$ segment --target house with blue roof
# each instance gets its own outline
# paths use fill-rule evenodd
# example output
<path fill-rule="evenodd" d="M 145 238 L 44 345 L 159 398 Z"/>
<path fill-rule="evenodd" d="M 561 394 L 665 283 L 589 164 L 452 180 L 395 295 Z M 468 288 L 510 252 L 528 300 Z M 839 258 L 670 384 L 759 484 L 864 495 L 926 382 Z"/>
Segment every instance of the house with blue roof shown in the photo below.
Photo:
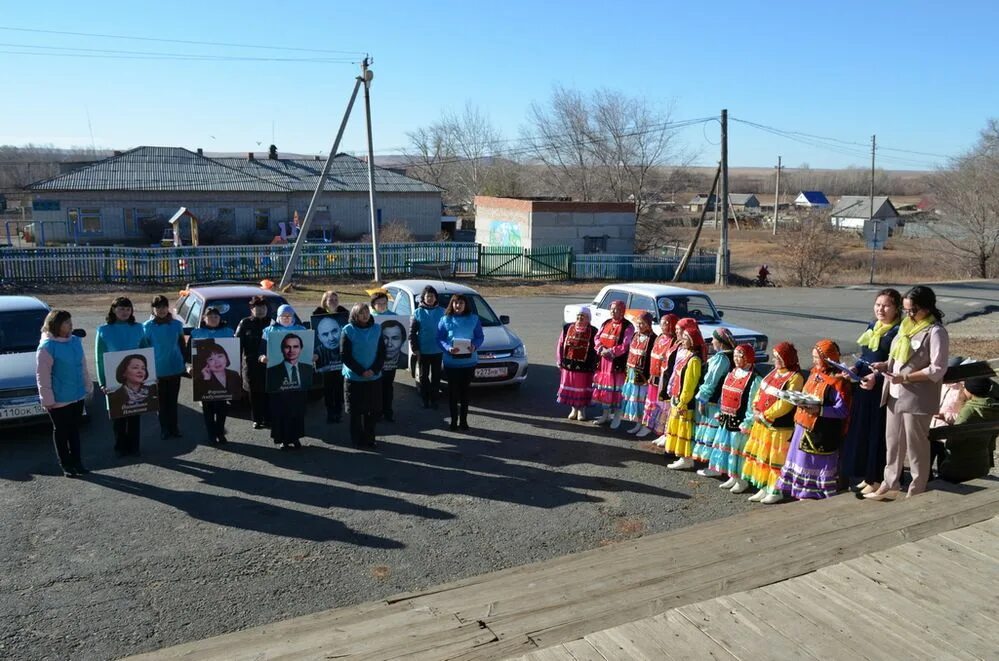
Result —
<path fill-rule="evenodd" d="M 794 201 L 795 208 L 816 209 L 820 209 L 831 208 L 831 204 L 823 192 L 819 191 L 801 191 Z"/>
<path fill-rule="evenodd" d="M 150 242 L 148 227 L 169 219 L 183 206 L 201 220 L 220 220 L 231 226 L 232 243 L 264 242 L 276 236 L 292 234 L 290 226 L 296 215 L 303 220 L 325 163 L 325 158 L 280 158 L 275 149 L 259 158 L 252 151 L 245 158 L 205 156 L 203 152 L 173 147 L 139 146 L 27 186 L 33 200 L 34 235 L 40 235 L 43 223 L 46 240 L 99 244 L 122 243 L 142 244 Z M 337 154 L 321 192 L 312 228 L 347 240 L 370 232 L 368 173 L 366 162 L 346 154 Z M 378 223 L 382 225 L 393 222 L 405 225 L 417 239 L 431 239 L 441 232 L 442 189 L 390 170 L 375 167 L 375 185 Z"/>

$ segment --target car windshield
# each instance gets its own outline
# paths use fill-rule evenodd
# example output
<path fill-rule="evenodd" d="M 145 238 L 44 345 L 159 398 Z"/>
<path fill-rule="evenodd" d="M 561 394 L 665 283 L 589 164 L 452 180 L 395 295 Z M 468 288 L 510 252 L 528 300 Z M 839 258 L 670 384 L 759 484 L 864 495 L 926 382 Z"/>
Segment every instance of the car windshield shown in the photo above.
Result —
<path fill-rule="evenodd" d="M 477 294 L 465 294 L 466 298 L 470 301 L 472 307 L 472 311 L 479 316 L 481 325 L 484 327 L 502 326 L 496 314 L 481 296 Z M 438 298 L 440 306 L 446 309 L 451 297 L 451 293 L 441 293 Z"/>
<path fill-rule="evenodd" d="M 673 295 L 659 297 L 657 301 L 660 315 L 666 313 L 672 313 L 681 318 L 689 317 L 700 323 L 721 323 L 713 303 L 706 295 Z"/>
<path fill-rule="evenodd" d="M 40 341 L 41 329 L 47 314 L 47 310 L 20 310 L 14 311 L 0 312 L 0 352 L 5 354 L 12 353 L 33 352 L 37 350 Z"/>

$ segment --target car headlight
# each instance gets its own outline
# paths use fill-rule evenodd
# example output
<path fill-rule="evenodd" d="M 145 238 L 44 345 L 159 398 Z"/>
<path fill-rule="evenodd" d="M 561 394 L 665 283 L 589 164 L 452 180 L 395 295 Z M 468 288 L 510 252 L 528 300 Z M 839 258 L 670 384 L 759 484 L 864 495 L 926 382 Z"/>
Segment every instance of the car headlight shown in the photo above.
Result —
<path fill-rule="evenodd" d="M 527 353 L 526 348 L 524 344 L 518 344 L 512 351 L 512 355 L 515 357 L 526 357 Z"/>

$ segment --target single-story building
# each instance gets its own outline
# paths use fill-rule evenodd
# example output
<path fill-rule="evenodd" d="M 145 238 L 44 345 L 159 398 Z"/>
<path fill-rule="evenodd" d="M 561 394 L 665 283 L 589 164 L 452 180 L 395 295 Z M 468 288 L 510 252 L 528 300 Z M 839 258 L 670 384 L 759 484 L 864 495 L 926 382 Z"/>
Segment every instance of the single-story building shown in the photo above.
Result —
<path fill-rule="evenodd" d="M 874 196 L 873 201 L 873 214 L 870 196 L 842 196 L 830 213 L 830 218 L 834 227 L 838 229 L 863 229 L 865 221 L 872 219 L 876 219 L 884 223 L 890 231 L 898 224 L 899 214 L 887 196 Z"/>
<path fill-rule="evenodd" d="M 166 221 L 182 206 L 204 220 L 230 221 L 236 242 L 288 233 L 295 212 L 303 220 L 326 159 L 281 159 L 274 153 L 262 159 L 249 152 L 246 158 L 213 158 L 182 148 L 144 146 L 132 149 L 27 186 L 33 197 L 33 219 L 44 223 L 45 240 L 105 243 L 149 242 L 143 227 L 150 219 Z M 345 238 L 358 237 L 370 230 L 367 164 L 351 155 L 337 154 L 319 200 L 312 228 Z M 441 188 L 376 166 L 375 181 L 378 224 L 401 222 L 419 239 L 431 239 L 441 231 Z"/>
<path fill-rule="evenodd" d="M 738 212 L 758 212 L 760 209 L 760 202 L 755 194 L 733 193 L 729 193 L 729 203 L 731 208 Z M 716 195 L 698 194 L 693 197 L 687 204 L 687 209 L 692 212 L 701 213 L 706 207 L 709 212 L 714 210 Z"/>
<path fill-rule="evenodd" d="M 703 211 L 706 206 L 709 210 L 713 210 L 716 197 L 714 194 L 710 195 L 704 194 L 697 194 L 688 202 L 687 207 L 689 211 L 699 213 Z"/>
<path fill-rule="evenodd" d="M 801 191 L 794 201 L 794 207 L 801 208 L 824 209 L 832 206 L 823 192 L 819 191 Z"/>
<path fill-rule="evenodd" d="M 637 213 L 634 203 L 554 201 L 523 198 L 506 198 L 477 196 L 475 200 L 476 212 L 476 230 L 475 241 L 483 246 L 498 247 L 535 248 L 550 246 L 569 246 L 578 253 L 633 254 Z"/>

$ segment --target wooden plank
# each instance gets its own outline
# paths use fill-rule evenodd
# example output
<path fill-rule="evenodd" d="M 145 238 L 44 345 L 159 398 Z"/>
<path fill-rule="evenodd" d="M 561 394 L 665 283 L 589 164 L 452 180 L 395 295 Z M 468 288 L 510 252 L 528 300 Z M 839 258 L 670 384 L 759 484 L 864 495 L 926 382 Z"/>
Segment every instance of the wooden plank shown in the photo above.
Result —
<path fill-rule="evenodd" d="M 447 656 L 447 661 L 490 661 L 494 659 L 516 657 L 538 649 L 534 642 L 525 634 L 518 636 L 508 637 L 502 640 L 470 649 L 466 651 Z"/>
<path fill-rule="evenodd" d="M 992 534 L 980 524 L 942 533 L 941 537 L 955 544 L 959 544 L 970 552 L 982 555 L 999 562 L 999 536 Z"/>
<path fill-rule="evenodd" d="M 721 597 L 679 608 L 675 611 L 687 618 L 690 622 L 736 658 L 768 659 L 792 661 L 803 658 L 818 660 L 796 641 L 783 635 L 780 628 L 776 628 L 752 615 L 737 602 L 727 597 Z"/>
<path fill-rule="evenodd" d="M 978 614 L 976 604 L 964 599 L 959 590 L 949 593 L 928 588 L 914 579 L 890 586 L 880 584 L 844 564 L 819 571 L 811 577 L 840 594 L 864 611 L 876 611 L 886 615 L 889 620 L 899 620 L 894 626 L 911 630 L 919 627 L 912 635 L 938 637 L 941 643 L 947 645 L 956 653 L 969 653 L 978 658 L 988 658 L 992 651 L 999 649 L 999 640 L 987 634 L 996 630 L 996 623 Z M 944 628 L 949 633 L 945 637 L 939 634 Z"/>
<path fill-rule="evenodd" d="M 520 658 L 518 661 L 577 661 L 577 659 L 566 649 L 564 645 L 559 645 L 542 650 L 538 650 Z"/>
<path fill-rule="evenodd" d="M 575 661 L 608 661 L 590 642 L 583 639 L 578 640 L 566 642 L 563 646 L 570 654 Z"/>

